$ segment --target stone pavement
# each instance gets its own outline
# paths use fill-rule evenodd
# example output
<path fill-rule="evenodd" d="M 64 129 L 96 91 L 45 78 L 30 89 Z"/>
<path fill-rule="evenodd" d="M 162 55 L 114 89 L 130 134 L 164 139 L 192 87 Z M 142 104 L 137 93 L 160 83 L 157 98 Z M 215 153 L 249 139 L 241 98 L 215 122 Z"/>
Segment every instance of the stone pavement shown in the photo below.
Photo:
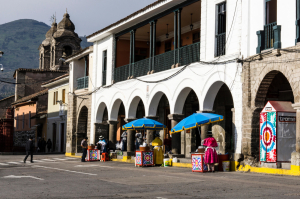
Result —
<path fill-rule="evenodd" d="M 234 172 L 198 173 L 193 173 L 190 168 L 168 167 L 170 168 L 156 167 L 140 168 L 136 167 L 132 164 L 116 162 L 87 162 L 83 163 L 78 159 L 70 159 L 62 155 L 34 156 L 35 163 L 17 164 L 11 164 L 7 162 L 18 162 L 22 161 L 23 156 L 0 156 L 0 163 L 9 165 L 0 165 L 0 198 L 98 198 L 102 197 L 107 198 L 300 198 L 300 182 L 299 177 L 287 176 L 280 176 L 248 173 Z"/>

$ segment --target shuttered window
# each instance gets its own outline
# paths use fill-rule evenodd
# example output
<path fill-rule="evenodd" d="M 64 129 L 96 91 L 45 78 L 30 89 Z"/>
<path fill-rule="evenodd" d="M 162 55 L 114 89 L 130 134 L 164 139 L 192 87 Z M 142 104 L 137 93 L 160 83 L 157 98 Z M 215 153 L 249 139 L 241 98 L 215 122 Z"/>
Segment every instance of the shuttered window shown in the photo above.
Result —
<path fill-rule="evenodd" d="M 56 99 L 55 104 L 57 104 L 58 98 L 58 91 L 56 91 L 56 96 L 55 101 Z"/>
<path fill-rule="evenodd" d="M 53 92 L 53 105 L 57 104 L 56 103 L 56 92 Z"/>
<path fill-rule="evenodd" d="M 62 92 L 62 103 L 65 103 L 65 89 L 63 89 Z"/>

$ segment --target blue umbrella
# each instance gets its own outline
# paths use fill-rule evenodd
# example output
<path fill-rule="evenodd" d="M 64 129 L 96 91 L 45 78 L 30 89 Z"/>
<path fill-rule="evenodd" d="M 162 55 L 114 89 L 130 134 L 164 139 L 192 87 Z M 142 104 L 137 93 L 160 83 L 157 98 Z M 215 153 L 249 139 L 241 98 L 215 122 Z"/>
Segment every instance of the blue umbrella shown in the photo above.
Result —
<path fill-rule="evenodd" d="M 141 118 L 128 123 L 122 126 L 122 130 L 161 130 L 165 128 L 167 127 L 165 125 L 158 122 L 154 120 L 146 118 Z"/>
<path fill-rule="evenodd" d="M 182 131 L 185 130 L 196 128 L 200 126 L 209 124 L 221 121 L 223 120 L 223 116 L 215 114 L 209 113 L 195 113 L 185 118 L 178 123 L 171 131 L 173 133 L 177 133 Z"/>

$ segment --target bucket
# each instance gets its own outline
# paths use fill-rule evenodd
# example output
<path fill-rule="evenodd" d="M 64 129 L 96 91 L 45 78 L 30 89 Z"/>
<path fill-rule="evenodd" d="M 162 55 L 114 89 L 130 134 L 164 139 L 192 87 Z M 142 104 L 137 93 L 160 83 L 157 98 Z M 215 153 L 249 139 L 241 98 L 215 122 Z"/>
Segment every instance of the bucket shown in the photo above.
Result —
<path fill-rule="evenodd" d="M 164 167 L 168 167 L 171 166 L 170 163 L 170 159 L 166 158 L 167 159 L 163 159 Z"/>
<path fill-rule="evenodd" d="M 225 172 L 229 172 L 230 170 L 230 161 L 223 161 L 222 163 L 223 171 Z"/>

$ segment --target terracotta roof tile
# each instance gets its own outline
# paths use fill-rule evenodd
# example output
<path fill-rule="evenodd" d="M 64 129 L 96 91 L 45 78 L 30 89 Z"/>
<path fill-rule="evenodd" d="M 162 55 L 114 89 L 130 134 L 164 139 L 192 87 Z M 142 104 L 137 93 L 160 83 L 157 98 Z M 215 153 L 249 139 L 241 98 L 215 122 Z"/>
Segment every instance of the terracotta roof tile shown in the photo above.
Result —
<path fill-rule="evenodd" d="M 167 1 L 165 0 L 157 0 L 157 1 L 141 9 L 126 17 L 106 27 L 86 37 L 87 39 L 100 33 L 104 31 L 109 29 L 110 28 L 131 18 L 148 9 L 162 2 Z"/>
<path fill-rule="evenodd" d="M 20 103 L 25 102 L 34 98 L 40 96 L 44 95 L 48 93 L 48 89 L 47 89 L 40 91 L 36 93 L 32 94 L 28 96 L 26 96 L 12 103 L 12 105 L 14 105 Z"/>
<path fill-rule="evenodd" d="M 45 85 L 58 80 L 63 78 L 69 76 L 68 72 L 67 74 L 65 74 L 61 76 L 54 78 L 48 81 L 41 84 L 41 85 Z"/>

